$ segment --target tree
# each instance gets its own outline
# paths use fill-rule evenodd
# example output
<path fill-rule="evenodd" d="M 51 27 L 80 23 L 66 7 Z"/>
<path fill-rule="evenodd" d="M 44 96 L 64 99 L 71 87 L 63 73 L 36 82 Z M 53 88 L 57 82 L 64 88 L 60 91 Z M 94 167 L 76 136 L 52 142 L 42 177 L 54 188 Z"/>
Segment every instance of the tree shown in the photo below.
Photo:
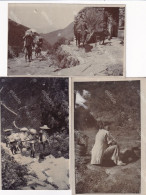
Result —
<path fill-rule="evenodd" d="M 60 37 L 56 43 L 55 43 L 53 47 L 55 51 L 56 50 L 57 50 L 60 45 L 65 44 L 66 38 L 62 37 Z"/>

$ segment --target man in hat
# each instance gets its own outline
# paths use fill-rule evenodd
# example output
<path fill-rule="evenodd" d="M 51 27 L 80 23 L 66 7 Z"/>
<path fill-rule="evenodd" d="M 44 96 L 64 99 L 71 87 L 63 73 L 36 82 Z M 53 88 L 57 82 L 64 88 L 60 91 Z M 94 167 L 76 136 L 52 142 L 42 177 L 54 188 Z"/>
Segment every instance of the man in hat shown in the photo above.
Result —
<path fill-rule="evenodd" d="M 45 146 L 46 142 L 46 141 L 42 128 L 39 132 L 39 141 L 40 145 L 39 150 L 40 150 L 39 161 L 40 163 L 43 159 L 44 161 L 44 156 L 45 148 L 46 144 Z"/>
<path fill-rule="evenodd" d="M 27 56 L 30 63 L 32 59 L 32 53 L 33 41 L 32 32 L 31 31 L 29 32 L 28 30 L 23 38 L 24 40 L 24 48 L 25 54 L 25 58 L 27 61 Z"/>
<path fill-rule="evenodd" d="M 42 129 L 39 131 L 39 141 L 41 146 L 43 150 L 44 152 L 45 150 L 46 146 L 45 148 L 46 144 L 47 138 Z"/>
<path fill-rule="evenodd" d="M 10 145 L 9 141 L 9 137 L 12 133 L 12 130 L 10 129 L 6 129 L 8 130 L 4 130 L 5 134 L 4 139 L 5 139 L 6 147 L 9 147 L 10 146 L 9 143 Z"/>
<path fill-rule="evenodd" d="M 36 149 L 35 148 L 35 144 L 38 139 L 37 132 L 35 129 L 30 129 L 30 135 L 28 136 L 28 140 L 30 144 L 30 156 L 34 158 L 35 158 Z"/>
<path fill-rule="evenodd" d="M 17 141 L 15 140 L 11 140 L 10 143 L 10 149 L 13 155 L 17 153 Z"/>

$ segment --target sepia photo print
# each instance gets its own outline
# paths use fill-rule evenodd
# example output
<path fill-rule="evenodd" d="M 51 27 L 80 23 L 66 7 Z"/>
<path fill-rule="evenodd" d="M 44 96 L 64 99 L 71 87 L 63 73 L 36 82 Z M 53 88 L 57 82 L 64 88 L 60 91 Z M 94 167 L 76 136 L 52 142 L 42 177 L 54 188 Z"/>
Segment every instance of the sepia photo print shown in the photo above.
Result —
<path fill-rule="evenodd" d="M 39 3 L 41 4 L 29 3 L 9 3 L 8 10 L 8 75 L 46 75 L 69 76 L 125 76 L 125 5 L 105 5 L 67 4 L 47 4 Z"/>
<path fill-rule="evenodd" d="M 1 186 L 2 190 L 66 190 L 70 189 L 69 180 L 69 108 L 69 101 L 68 78 L 23 77 L 4 77 L 0 79 L 0 83 L 1 123 Z"/>
<path fill-rule="evenodd" d="M 134 193 L 141 193 L 141 103 L 140 98 L 141 100 L 140 92 L 141 94 L 140 80 L 120 80 L 118 81 L 94 81 L 86 82 L 74 81 L 74 134 L 74 179 L 74 194 L 84 194 L 107 193 L 119 193 L 123 194 Z"/>

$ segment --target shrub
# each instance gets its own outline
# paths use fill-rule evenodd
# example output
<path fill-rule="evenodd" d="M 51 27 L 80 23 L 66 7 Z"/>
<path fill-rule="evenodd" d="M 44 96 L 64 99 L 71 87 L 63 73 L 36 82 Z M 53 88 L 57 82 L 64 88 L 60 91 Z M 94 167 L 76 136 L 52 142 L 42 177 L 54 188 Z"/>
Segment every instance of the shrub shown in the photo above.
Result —
<path fill-rule="evenodd" d="M 9 154 L 5 152 L 3 148 L 1 149 L 2 171 L 2 189 L 5 190 L 16 190 L 20 188 L 20 186 L 25 186 L 27 183 L 27 179 L 24 177 L 26 176 L 28 171 L 26 167 L 26 166 L 19 165 L 14 159 L 14 158 L 9 155 Z"/>

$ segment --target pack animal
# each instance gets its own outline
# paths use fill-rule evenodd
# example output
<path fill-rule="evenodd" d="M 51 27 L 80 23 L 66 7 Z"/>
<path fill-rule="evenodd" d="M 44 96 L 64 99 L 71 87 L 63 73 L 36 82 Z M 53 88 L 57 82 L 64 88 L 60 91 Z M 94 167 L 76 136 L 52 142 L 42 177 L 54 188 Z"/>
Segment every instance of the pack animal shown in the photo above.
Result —
<path fill-rule="evenodd" d="M 74 33 L 76 41 L 76 46 L 80 47 L 81 42 L 82 43 L 84 48 L 84 44 L 85 45 L 88 32 L 86 24 L 85 23 L 83 24 L 75 24 L 74 27 Z"/>
<path fill-rule="evenodd" d="M 38 57 L 41 55 L 41 48 L 40 47 L 36 45 L 35 48 L 35 56 Z"/>
<path fill-rule="evenodd" d="M 104 46 L 105 40 L 106 39 L 110 40 L 111 38 L 111 36 L 109 32 L 107 31 L 109 30 L 104 30 L 100 32 L 97 31 L 92 34 L 94 35 L 92 35 L 94 40 L 92 41 L 95 42 L 95 47 L 97 44 L 98 41 L 100 43 L 98 44 L 103 44 Z"/>
<path fill-rule="evenodd" d="M 42 38 L 37 38 L 39 39 L 35 41 L 35 56 L 37 57 L 41 56 L 41 52 L 42 48 L 43 40 Z"/>

